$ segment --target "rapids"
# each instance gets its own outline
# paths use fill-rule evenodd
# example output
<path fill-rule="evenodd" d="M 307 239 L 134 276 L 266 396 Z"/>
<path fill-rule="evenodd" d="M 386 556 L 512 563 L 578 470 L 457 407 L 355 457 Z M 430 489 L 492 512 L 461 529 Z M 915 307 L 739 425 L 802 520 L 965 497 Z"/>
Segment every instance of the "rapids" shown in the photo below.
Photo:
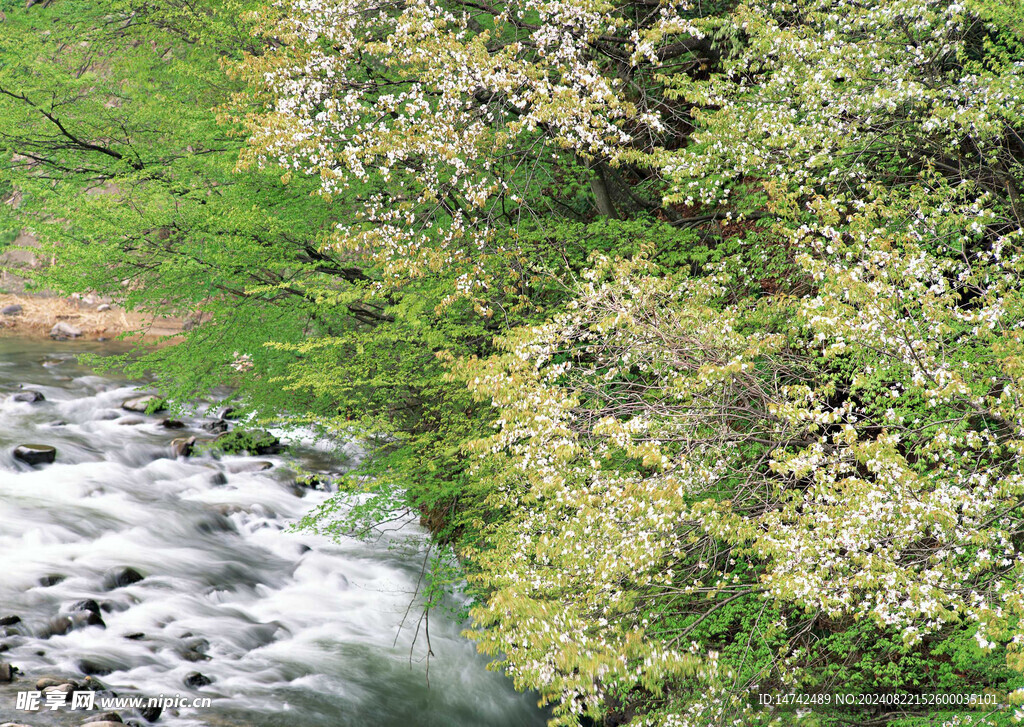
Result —
<path fill-rule="evenodd" d="M 431 615 L 429 681 L 423 635 L 413 644 L 417 607 L 409 608 L 421 572 L 423 532 L 413 522 L 373 542 L 352 539 L 336 542 L 287 527 L 328 495 L 294 485 L 289 462 L 324 468 L 324 453 L 300 446 L 288 456 L 170 458 L 170 440 L 183 436 L 206 436 L 199 419 L 185 419 L 186 430 L 167 430 L 158 424 L 163 415 L 144 416 L 121 410 L 121 402 L 146 390 L 78 365 L 75 354 L 106 345 L 0 339 L 0 618 L 17 615 L 23 621 L 0 629 L 0 658 L 22 671 L 12 684 L 0 684 L 0 721 L 33 725 L 79 725 L 92 715 L 63 708 L 32 713 L 16 710 L 16 692 L 32 690 L 40 677 L 69 677 L 81 683 L 87 670 L 118 695 L 210 697 L 210 708 L 166 710 L 154 724 L 175 727 L 210 725 L 258 727 L 529 727 L 545 724 L 533 696 L 517 694 L 506 677 L 485 669 L 487 662 L 460 633 L 466 626 L 439 612 Z M 105 626 L 82 624 L 64 634 L 47 635 L 56 619 L 83 598 L 96 600 Z M 52 444 L 58 451 L 55 463 L 32 467 L 13 458 L 14 447 L 25 443 Z M 111 588 L 111 572 L 134 567 L 143 580 Z M 10 399 L 22 387 L 42 393 L 46 400 L 30 404 Z M 212 683 L 194 688 L 185 686 L 186 675 L 198 671 Z M 272 470 L 238 472 L 258 460 L 274 463 Z M 121 710 L 124 720 L 148 724 L 132 710 Z"/>

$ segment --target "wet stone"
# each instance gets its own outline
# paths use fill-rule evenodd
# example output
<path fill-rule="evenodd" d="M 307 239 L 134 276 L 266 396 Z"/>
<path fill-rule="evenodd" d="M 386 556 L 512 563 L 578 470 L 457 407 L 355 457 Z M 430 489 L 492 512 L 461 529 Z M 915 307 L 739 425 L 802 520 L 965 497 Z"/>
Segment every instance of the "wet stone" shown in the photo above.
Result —
<path fill-rule="evenodd" d="M 13 457 L 31 465 L 46 464 L 53 463 L 56 459 L 57 449 L 49 445 L 31 444 L 18 445 L 14 450 Z"/>
<path fill-rule="evenodd" d="M 189 437 L 187 438 L 176 438 L 171 443 L 171 450 L 172 456 L 176 458 L 183 457 L 187 457 L 191 455 L 196 441 L 196 437 Z"/>
<path fill-rule="evenodd" d="M 246 462 L 233 463 L 228 465 L 228 471 L 233 474 L 250 473 L 265 471 L 274 467 L 273 463 L 268 461 L 252 461 Z"/>
<path fill-rule="evenodd" d="M 198 688 L 212 684 L 212 680 L 208 677 L 197 671 L 188 673 L 183 680 L 185 686 L 192 688 Z"/>
<path fill-rule="evenodd" d="M 104 676 L 113 672 L 114 668 L 109 665 L 97 660 L 87 658 L 81 659 L 75 664 L 82 673 L 87 675 Z"/>
<path fill-rule="evenodd" d="M 104 578 L 103 585 L 105 590 L 110 590 L 131 585 L 140 581 L 145 577 L 132 567 L 120 567 L 112 570 L 107 573 Z"/>
<path fill-rule="evenodd" d="M 228 429 L 228 423 L 224 420 L 216 420 L 202 424 L 202 428 L 213 433 L 225 433 Z"/>
<path fill-rule="evenodd" d="M 149 707 L 148 706 L 139 710 L 139 713 L 142 718 L 149 722 L 154 722 L 158 720 L 162 713 L 162 707 L 157 706 Z"/>
<path fill-rule="evenodd" d="M 88 611 L 98 615 L 100 614 L 100 608 L 97 602 L 92 599 L 84 599 L 71 604 L 67 609 L 70 612 Z"/>
<path fill-rule="evenodd" d="M 146 395 L 135 397 L 125 400 L 122 404 L 122 408 L 128 411 L 141 413 L 163 411 L 166 407 L 166 403 L 159 397 L 155 395 Z"/>

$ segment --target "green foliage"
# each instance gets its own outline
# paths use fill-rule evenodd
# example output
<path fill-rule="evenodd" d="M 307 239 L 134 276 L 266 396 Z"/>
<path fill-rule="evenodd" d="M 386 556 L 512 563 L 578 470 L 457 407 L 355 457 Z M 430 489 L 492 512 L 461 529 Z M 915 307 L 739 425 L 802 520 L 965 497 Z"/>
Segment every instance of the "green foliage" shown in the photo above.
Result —
<path fill-rule="evenodd" d="M 1024 14 L 1011 0 L 743 3 L 437 2 L 57 0 L 30 4 L 0 4 L 0 148 L 1 242 L 28 228 L 57 260 L 32 282 L 63 293 L 98 291 L 137 311 L 186 316 L 191 325 L 171 344 L 107 360 L 134 375 L 152 374 L 162 394 L 180 402 L 230 392 L 246 421 L 309 425 L 328 438 L 360 440 L 368 457 L 302 526 L 339 538 L 416 515 L 433 533 L 421 597 L 429 609 L 468 576 L 476 639 L 517 681 L 555 705 L 555 725 L 593 720 L 639 727 L 724 724 L 840 724 L 876 720 L 868 711 L 762 712 L 749 699 L 757 691 L 987 690 L 1024 702 L 1022 527 L 1022 362 Z M 265 449 L 269 434 L 240 427 L 213 444 L 227 453 Z M 970 723 L 971 715 L 940 712 L 888 717 L 893 724 Z"/>
<path fill-rule="evenodd" d="M 271 454 L 281 451 L 280 440 L 268 432 L 263 430 L 236 428 L 224 434 L 212 442 L 211 447 L 227 454 Z"/>

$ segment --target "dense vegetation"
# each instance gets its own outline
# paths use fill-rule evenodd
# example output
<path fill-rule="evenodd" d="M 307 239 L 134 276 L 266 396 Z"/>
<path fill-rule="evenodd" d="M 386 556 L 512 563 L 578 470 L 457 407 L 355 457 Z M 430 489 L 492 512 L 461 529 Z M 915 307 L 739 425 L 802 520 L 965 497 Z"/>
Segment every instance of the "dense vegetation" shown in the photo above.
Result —
<path fill-rule="evenodd" d="M 665 0 L 281 0 L 57 0 L 4 3 L 0 37 L 0 128 L 7 225 L 31 228 L 58 261 L 37 283 L 68 292 L 94 289 L 138 309 L 188 314 L 196 321 L 179 343 L 125 364 L 155 372 L 165 394 L 183 401 L 228 384 L 247 411 L 365 440 L 376 452 L 347 488 L 373 495 L 351 513 L 344 492 L 306 524 L 335 533 L 404 509 L 422 513 L 438 544 L 458 553 L 476 597 L 473 636 L 517 681 L 554 705 L 554 724 L 706 725 L 731 723 L 1010 724 L 1017 712 L 933 707 L 773 710 L 756 705 L 757 692 L 975 693 L 1024 702 L 1024 337 L 1024 8 L 1014 0 L 757 0 L 694 3 Z"/>

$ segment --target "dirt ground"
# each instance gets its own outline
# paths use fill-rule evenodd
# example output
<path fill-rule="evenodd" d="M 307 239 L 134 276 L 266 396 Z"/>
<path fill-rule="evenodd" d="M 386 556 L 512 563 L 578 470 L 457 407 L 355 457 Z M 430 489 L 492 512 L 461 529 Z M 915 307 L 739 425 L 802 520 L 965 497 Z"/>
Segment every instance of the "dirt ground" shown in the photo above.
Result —
<path fill-rule="evenodd" d="M 156 341 L 180 333 L 186 323 L 180 318 L 153 317 L 126 311 L 112 304 L 110 300 L 86 294 L 68 298 L 45 293 L 26 291 L 26 274 L 57 262 L 43 256 L 35 236 L 23 230 L 12 243 L 0 253 L 0 336 L 47 337 L 57 323 L 64 322 L 81 331 L 80 338 L 86 340 L 111 339 L 128 332 L 139 332 L 132 340 Z M 21 306 L 21 312 L 5 314 L 1 311 L 11 306 Z"/>
<path fill-rule="evenodd" d="M 81 338 L 86 340 L 109 339 L 131 331 L 139 331 L 142 339 L 151 341 L 180 333 L 183 329 L 184 321 L 179 318 L 157 318 L 123 310 L 115 306 L 89 300 L 58 297 L 45 297 L 20 294 L 0 294 L 0 310 L 13 306 L 21 306 L 21 312 L 13 314 L 0 314 L 0 335 L 35 336 L 48 336 L 55 325 L 60 322 L 68 323 L 81 331 Z"/>

